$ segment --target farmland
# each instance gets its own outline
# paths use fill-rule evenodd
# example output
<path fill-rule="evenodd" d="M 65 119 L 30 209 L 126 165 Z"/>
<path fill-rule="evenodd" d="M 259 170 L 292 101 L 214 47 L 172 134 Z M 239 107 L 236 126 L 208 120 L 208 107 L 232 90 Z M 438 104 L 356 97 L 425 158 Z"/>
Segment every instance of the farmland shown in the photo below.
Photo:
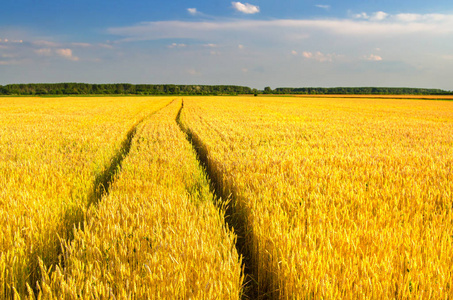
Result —
<path fill-rule="evenodd" d="M 0 298 L 40 296 L 44 298 L 172 298 L 237 299 L 241 297 L 283 299 L 375 299 L 398 298 L 447 299 L 453 297 L 453 103 L 448 101 L 327 97 L 127 97 L 22 98 L 0 98 L 0 220 L 3 230 L 0 237 Z"/>
<path fill-rule="evenodd" d="M 86 209 L 89 202 L 97 201 L 100 186 L 105 185 L 104 179 L 115 167 L 112 158 L 120 158 L 129 131 L 146 116 L 169 103 L 171 99 L 157 99 L 153 101 L 142 99 L 115 99 L 111 98 L 93 99 L 76 98 L 69 102 L 56 98 L 41 99 L 37 98 L 2 98 L 0 116 L 1 130 L 0 168 L 1 202 L 0 217 L 2 229 L 0 240 L 1 257 L 0 262 L 0 274 L 1 282 L 0 299 L 10 295 L 12 289 L 23 295 L 28 288 L 35 287 L 35 282 L 41 277 L 39 265 L 41 260 L 44 265 L 48 267 L 58 263 L 61 250 L 60 238 L 64 240 L 72 235 L 73 226 L 83 222 Z"/>

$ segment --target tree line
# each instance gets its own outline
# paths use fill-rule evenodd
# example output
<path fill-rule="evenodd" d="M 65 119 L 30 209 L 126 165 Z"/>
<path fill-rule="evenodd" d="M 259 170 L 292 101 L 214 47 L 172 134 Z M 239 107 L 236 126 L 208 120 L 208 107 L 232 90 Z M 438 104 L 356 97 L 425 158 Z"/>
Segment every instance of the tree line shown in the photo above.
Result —
<path fill-rule="evenodd" d="M 276 88 L 274 91 L 267 87 L 264 91 L 264 93 L 269 94 L 345 94 L 368 95 L 449 95 L 453 94 L 453 92 L 439 89 L 410 88 L 388 87 L 343 87 L 323 88 L 319 87 L 315 88 L 311 87 L 299 88 Z"/>
<path fill-rule="evenodd" d="M 163 84 L 129 84 L 125 83 L 109 84 L 67 83 L 55 83 L 49 84 L 43 83 L 41 84 L 11 84 L 0 87 L 0 95 L 110 95 L 213 95 L 264 94 L 348 94 L 385 95 L 452 95 L 453 91 L 447 91 L 439 89 L 407 88 L 367 87 L 335 87 L 331 88 L 315 87 L 289 88 L 291 87 L 271 89 L 270 87 L 265 87 L 264 90 L 253 89 L 249 87 L 229 85 L 185 85 Z"/>
<path fill-rule="evenodd" d="M 241 86 L 223 85 L 180 85 L 164 84 L 160 85 L 150 84 L 126 84 L 122 83 L 114 84 L 98 84 L 76 83 L 56 83 L 52 84 L 11 84 L 0 87 L 0 95 L 92 95 L 102 95 L 115 94 L 119 95 L 123 94 L 130 95 L 225 95 L 252 94 L 255 92 L 250 88 Z"/>

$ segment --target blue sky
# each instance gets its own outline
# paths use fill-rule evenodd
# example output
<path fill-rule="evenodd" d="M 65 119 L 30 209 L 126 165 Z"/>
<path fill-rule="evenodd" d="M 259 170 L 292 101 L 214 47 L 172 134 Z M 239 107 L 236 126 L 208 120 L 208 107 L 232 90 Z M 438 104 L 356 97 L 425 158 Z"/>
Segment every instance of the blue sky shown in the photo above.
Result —
<path fill-rule="evenodd" d="M 251 86 L 261 89 L 265 86 L 277 87 L 332 86 L 400 86 L 438 88 L 453 90 L 453 6 L 452 1 L 386 0 L 362 1 L 267 0 L 233 1 L 214 0 L 206 1 L 141 1 L 111 0 L 107 1 L 67 0 L 3 0 L 0 15 L 0 84 L 37 82 L 146 83 L 203 84 L 230 84 Z"/>

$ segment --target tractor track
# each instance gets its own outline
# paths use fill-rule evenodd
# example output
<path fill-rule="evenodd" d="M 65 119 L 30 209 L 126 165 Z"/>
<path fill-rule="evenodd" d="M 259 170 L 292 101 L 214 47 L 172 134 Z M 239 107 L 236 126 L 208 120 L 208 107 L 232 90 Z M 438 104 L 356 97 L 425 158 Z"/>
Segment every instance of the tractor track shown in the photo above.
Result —
<path fill-rule="evenodd" d="M 182 132 L 184 132 L 188 141 L 192 146 L 196 154 L 197 159 L 204 172 L 206 177 L 210 183 L 210 187 L 215 197 L 215 204 L 220 208 L 225 208 L 225 214 L 224 218 L 227 225 L 237 236 L 236 249 L 242 258 L 243 264 L 243 273 L 245 280 L 242 296 L 242 299 L 264 299 L 259 294 L 258 287 L 254 279 L 253 272 L 250 265 L 252 261 L 251 252 L 249 249 L 247 235 L 247 225 L 246 215 L 233 203 L 234 197 L 237 193 L 226 188 L 221 181 L 218 172 L 216 173 L 214 165 L 208 158 L 208 152 L 206 147 L 198 136 L 187 126 L 181 121 L 181 116 L 184 106 L 184 101 L 182 101 L 181 107 L 176 117 L 176 121 Z"/>
<path fill-rule="evenodd" d="M 51 264 L 51 270 L 54 271 L 57 266 L 62 269 L 66 266 L 64 253 L 66 247 L 74 238 L 74 230 L 84 230 L 84 225 L 87 220 L 86 213 L 90 207 L 98 204 L 106 194 L 108 194 L 111 186 L 115 179 L 115 177 L 121 170 L 122 164 L 124 160 L 128 155 L 132 146 L 132 142 L 138 130 L 138 126 L 151 117 L 171 105 L 177 99 L 174 99 L 164 106 L 142 118 L 133 125 L 127 133 L 125 138 L 122 142 L 120 147 L 115 154 L 110 160 L 110 164 L 99 174 L 95 177 L 91 191 L 87 198 L 86 208 L 78 206 L 69 207 L 65 212 L 64 220 L 66 235 L 67 239 L 61 239 L 60 237 L 56 237 L 59 241 L 60 246 L 58 254 L 59 262 L 55 262 Z M 36 278 L 32 287 L 35 296 L 38 296 L 39 292 L 38 283 L 40 286 L 41 280 L 40 272 L 38 269 L 36 276 L 31 276 Z"/>
<path fill-rule="evenodd" d="M 172 101 L 167 104 L 163 107 L 153 112 L 139 120 L 128 132 L 125 139 L 123 141 L 120 148 L 110 161 L 111 161 L 110 165 L 106 168 L 104 172 L 96 176 L 91 194 L 89 195 L 88 202 L 87 206 L 89 207 L 98 203 L 102 199 L 103 195 L 108 194 L 110 187 L 114 180 L 115 175 L 121 170 L 121 166 L 123 161 L 128 155 L 132 145 L 132 141 L 136 134 L 138 126 L 146 120 L 159 112 L 163 110 L 173 103 L 177 99 L 173 99 Z"/>

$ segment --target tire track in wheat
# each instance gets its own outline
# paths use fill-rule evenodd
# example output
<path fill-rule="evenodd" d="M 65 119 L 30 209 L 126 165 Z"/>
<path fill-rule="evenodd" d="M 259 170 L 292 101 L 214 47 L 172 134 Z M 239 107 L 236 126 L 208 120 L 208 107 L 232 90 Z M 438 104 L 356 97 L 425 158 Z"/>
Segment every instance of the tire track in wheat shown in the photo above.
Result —
<path fill-rule="evenodd" d="M 208 152 L 206 147 L 201 140 L 189 127 L 185 125 L 181 119 L 181 114 L 184 107 L 184 100 L 182 104 L 177 116 L 176 121 L 180 128 L 186 135 L 187 140 L 189 141 L 196 153 L 197 159 L 202 167 L 211 186 L 211 189 L 216 199 L 216 205 L 223 209 L 224 208 L 226 213 L 224 217 L 226 223 L 229 227 L 237 236 L 236 248 L 238 252 L 242 257 L 243 261 L 243 275 L 246 281 L 243 290 L 242 299 L 256 299 L 258 296 L 258 287 L 253 277 L 250 265 L 252 260 L 251 253 L 247 244 L 247 234 L 245 214 L 239 211 L 238 208 L 233 206 L 230 202 L 235 193 L 226 189 L 216 175 L 215 168 L 208 158 Z"/>

